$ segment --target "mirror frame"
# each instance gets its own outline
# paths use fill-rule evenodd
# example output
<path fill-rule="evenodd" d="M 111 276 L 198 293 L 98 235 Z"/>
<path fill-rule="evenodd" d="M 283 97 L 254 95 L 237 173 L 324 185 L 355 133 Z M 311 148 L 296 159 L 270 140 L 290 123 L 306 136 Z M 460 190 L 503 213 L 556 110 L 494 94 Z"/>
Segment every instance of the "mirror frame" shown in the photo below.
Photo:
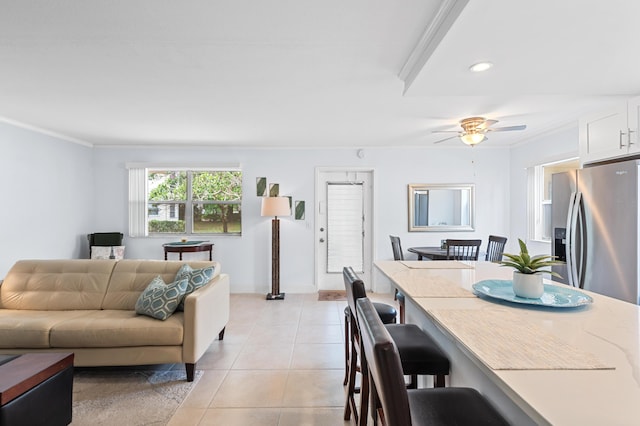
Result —
<path fill-rule="evenodd" d="M 440 232 L 475 231 L 475 184 L 408 184 L 408 232 Z M 461 190 L 470 190 L 469 214 L 470 224 L 466 225 L 416 226 L 414 214 L 414 195 L 416 191 L 433 190 L 444 190 L 442 189 Z"/>

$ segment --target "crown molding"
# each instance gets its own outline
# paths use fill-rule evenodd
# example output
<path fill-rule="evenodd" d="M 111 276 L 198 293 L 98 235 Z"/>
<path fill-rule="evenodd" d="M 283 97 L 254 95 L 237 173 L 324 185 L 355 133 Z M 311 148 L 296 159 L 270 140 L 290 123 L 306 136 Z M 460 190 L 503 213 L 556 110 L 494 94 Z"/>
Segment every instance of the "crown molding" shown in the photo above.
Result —
<path fill-rule="evenodd" d="M 433 20 L 429 23 L 415 47 L 411 52 L 399 73 L 399 77 L 404 83 L 403 95 L 405 94 L 411 86 L 413 82 L 451 27 L 469 1 L 470 0 L 443 0 Z"/>
<path fill-rule="evenodd" d="M 58 139 L 88 147 L 93 147 L 95 146 L 91 143 L 78 139 L 62 134 L 38 127 L 5 117 L 0 116 L 0 123 L 3 123 L 27 130 L 44 135 Z"/>

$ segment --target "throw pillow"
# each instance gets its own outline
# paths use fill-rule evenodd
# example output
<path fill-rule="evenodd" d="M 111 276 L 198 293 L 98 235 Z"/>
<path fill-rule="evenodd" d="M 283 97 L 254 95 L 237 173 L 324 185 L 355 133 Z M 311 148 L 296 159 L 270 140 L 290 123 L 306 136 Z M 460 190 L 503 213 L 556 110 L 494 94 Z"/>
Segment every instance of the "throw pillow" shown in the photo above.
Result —
<path fill-rule="evenodd" d="M 212 266 L 199 269 L 193 269 L 188 264 L 184 264 L 179 270 L 174 280 L 184 279 L 188 279 L 187 289 L 185 293 L 185 297 L 192 292 L 208 283 L 214 275 L 215 267 Z M 184 298 L 178 306 L 177 311 L 184 311 Z"/>
<path fill-rule="evenodd" d="M 167 285 L 160 276 L 156 276 L 141 294 L 136 302 L 135 309 L 136 313 L 152 317 L 156 319 L 165 320 L 174 313 L 177 307 L 182 301 L 187 287 L 188 281 L 186 278 L 177 280 Z"/>

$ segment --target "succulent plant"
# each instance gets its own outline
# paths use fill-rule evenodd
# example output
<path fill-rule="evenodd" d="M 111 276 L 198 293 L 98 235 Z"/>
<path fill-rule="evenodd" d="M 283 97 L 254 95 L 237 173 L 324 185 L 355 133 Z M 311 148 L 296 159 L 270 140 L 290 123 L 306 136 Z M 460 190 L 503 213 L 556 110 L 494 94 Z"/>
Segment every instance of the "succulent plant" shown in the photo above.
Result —
<path fill-rule="evenodd" d="M 564 262 L 555 260 L 556 256 L 542 255 L 530 256 L 526 244 L 519 238 L 520 254 L 510 254 L 504 253 L 504 255 L 508 260 L 498 261 L 503 266 L 509 266 L 524 274 L 547 273 L 553 276 L 560 277 L 561 279 L 561 276 L 555 272 L 543 268 L 555 265 L 563 264 Z"/>

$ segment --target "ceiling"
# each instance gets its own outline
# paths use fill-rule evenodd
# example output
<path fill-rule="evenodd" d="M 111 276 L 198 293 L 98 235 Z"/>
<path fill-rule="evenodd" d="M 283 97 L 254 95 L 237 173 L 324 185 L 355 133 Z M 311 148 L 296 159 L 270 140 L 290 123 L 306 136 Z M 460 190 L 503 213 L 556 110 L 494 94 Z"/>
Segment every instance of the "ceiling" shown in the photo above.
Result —
<path fill-rule="evenodd" d="M 0 0 L 0 117 L 6 122 L 23 125 L 94 146 L 192 145 L 266 147 L 338 147 L 461 146 L 456 138 L 436 146 L 432 144 L 444 137 L 433 130 L 456 130 L 459 119 L 476 115 L 499 120 L 498 126 L 526 124 L 526 131 L 494 133 L 478 147 L 511 145 L 576 122 L 577 117 L 640 93 L 640 56 L 636 51 L 640 2 L 625 0 L 540 0 L 533 2 L 502 0 L 226 0 Z M 492 61 L 494 67 L 483 73 L 470 73 L 468 66 L 482 60 Z"/>

